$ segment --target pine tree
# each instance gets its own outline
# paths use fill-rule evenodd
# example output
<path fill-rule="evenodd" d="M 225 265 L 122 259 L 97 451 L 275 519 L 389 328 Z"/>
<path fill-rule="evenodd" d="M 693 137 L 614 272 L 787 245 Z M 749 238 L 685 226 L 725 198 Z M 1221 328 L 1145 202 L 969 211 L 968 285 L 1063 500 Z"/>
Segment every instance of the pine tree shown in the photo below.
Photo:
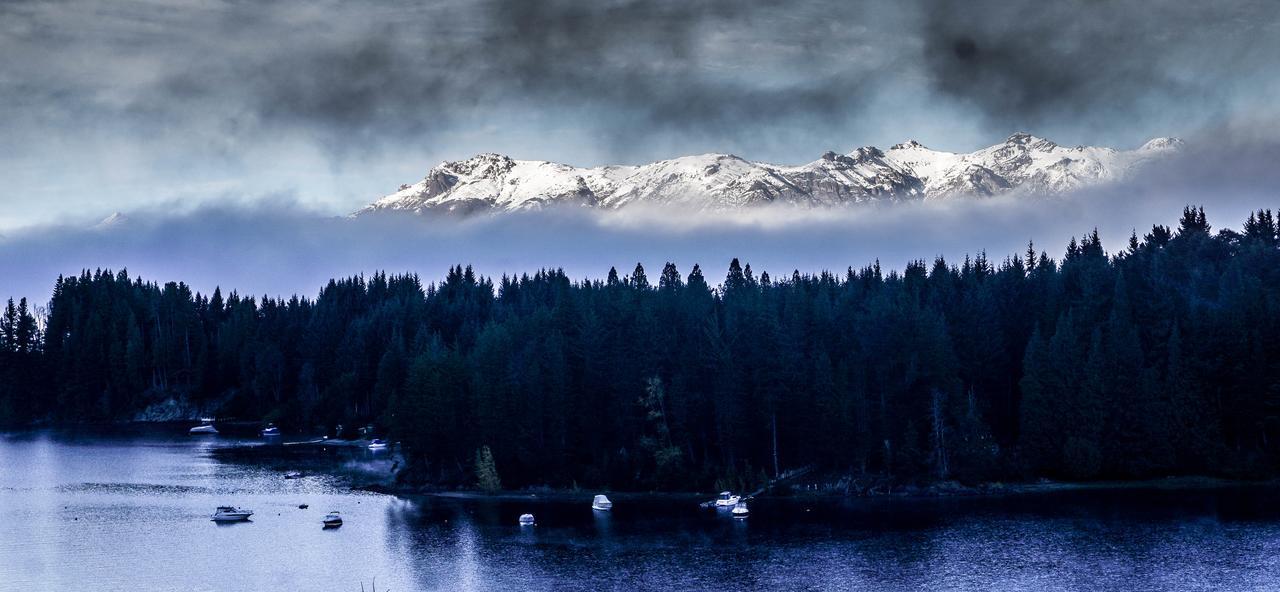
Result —
<path fill-rule="evenodd" d="M 495 493 L 502 489 L 501 481 L 499 476 L 494 458 L 488 446 L 481 446 L 476 452 L 475 463 L 475 471 L 479 488 L 484 491 L 490 493 Z"/>
<path fill-rule="evenodd" d="M 17 309 L 13 299 L 9 298 L 3 314 L 0 318 L 0 351 L 8 351 L 12 352 L 18 350 L 18 344 L 17 329 L 19 323 Z"/>

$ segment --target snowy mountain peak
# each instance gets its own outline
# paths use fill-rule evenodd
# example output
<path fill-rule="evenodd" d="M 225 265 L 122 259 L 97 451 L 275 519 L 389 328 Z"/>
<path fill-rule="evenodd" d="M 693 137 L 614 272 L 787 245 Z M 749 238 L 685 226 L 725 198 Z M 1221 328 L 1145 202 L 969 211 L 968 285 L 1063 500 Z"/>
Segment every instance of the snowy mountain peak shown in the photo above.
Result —
<path fill-rule="evenodd" d="M 1005 142 L 1006 145 L 1011 145 L 1024 146 L 1031 149 L 1042 150 L 1051 150 L 1059 146 L 1052 141 L 1024 132 L 1016 132 L 1008 137 Z"/>
<path fill-rule="evenodd" d="M 927 147 L 915 140 L 906 140 L 908 141 L 893 145 L 890 149 L 891 151 L 913 149 L 927 149 Z"/>
<path fill-rule="evenodd" d="M 1010 135 L 1004 142 L 965 154 L 933 150 L 914 140 L 896 144 L 886 151 L 867 145 L 843 155 L 830 150 L 811 163 L 791 166 L 749 161 L 731 154 L 704 154 L 680 157 L 637 166 L 578 167 L 545 161 L 519 160 L 495 153 L 481 153 L 464 160 L 440 163 L 417 183 L 407 184 L 355 214 L 381 211 L 438 212 L 508 211 L 566 204 L 615 210 L 632 204 L 676 205 L 713 210 L 772 203 L 815 206 L 950 199 L 965 196 L 992 196 L 1004 193 L 1053 194 L 1096 183 L 1116 180 L 1182 146 L 1177 138 L 1154 138 L 1133 151 L 1085 146 L 1067 148 L 1023 131 Z"/>
<path fill-rule="evenodd" d="M 481 153 L 462 161 L 444 163 L 442 167 L 459 174 L 478 176 L 488 176 L 499 175 L 508 171 L 515 165 L 515 161 L 506 155 L 494 153 Z"/>
<path fill-rule="evenodd" d="M 866 146 L 858 148 L 851 152 L 848 156 L 858 162 L 866 162 L 881 159 L 885 156 L 881 150 L 873 146 Z"/>
<path fill-rule="evenodd" d="M 1172 137 L 1157 137 L 1148 141 L 1141 146 L 1138 150 L 1145 151 L 1175 150 L 1181 148 L 1184 144 L 1183 139 Z"/>

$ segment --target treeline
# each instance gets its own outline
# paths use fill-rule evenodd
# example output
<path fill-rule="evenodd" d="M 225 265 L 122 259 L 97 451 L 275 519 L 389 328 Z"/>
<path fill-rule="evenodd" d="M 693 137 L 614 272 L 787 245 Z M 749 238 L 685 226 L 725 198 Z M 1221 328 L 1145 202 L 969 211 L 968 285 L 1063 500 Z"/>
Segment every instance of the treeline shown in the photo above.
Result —
<path fill-rule="evenodd" d="M 1280 232 L 1270 210 L 1252 214 L 1241 230 L 1212 231 L 1202 209 L 1187 208 L 1176 230 L 1157 225 L 1109 257 L 1096 233 L 1071 242 L 1060 262 L 1033 248 L 995 263 L 982 254 L 959 263 L 913 261 L 900 273 L 872 265 L 843 273 L 773 277 L 732 261 L 724 278 L 708 279 L 696 265 L 685 275 L 670 263 L 653 279 L 639 264 L 625 277 L 611 270 L 606 280 L 574 281 L 558 270 L 491 281 L 457 266 L 439 284 L 423 285 L 416 275 L 357 277 L 329 282 L 314 300 L 197 294 L 181 283 L 158 285 L 104 270 L 58 280 L 39 336 L 27 311 L 5 314 L 0 410 L 13 422 L 121 419 L 172 396 L 220 416 L 277 421 L 291 430 L 374 423 L 407 447 L 412 479 L 475 485 L 477 469 L 508 487 L 534 484 L 686 489 L 745 483 L 798 466 L 905 481 L 1031 478 L 1141 478 L 1180 474 L 1269 476 L 1280 470 Z"/>

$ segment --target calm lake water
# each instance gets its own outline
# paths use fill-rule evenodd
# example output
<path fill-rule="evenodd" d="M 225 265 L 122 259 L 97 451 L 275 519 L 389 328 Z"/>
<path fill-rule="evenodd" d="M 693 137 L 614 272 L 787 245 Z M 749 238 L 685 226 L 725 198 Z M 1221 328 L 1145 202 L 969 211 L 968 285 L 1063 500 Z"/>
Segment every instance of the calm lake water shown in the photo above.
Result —
<path fill-rule="evenodd" d="M 760 500 L 745 521 L 703 510 L 688 501 L 614 496 L 616 511 L 604 515 L 589 510 L 590 491 L 573 501 L 432 499 L 409 501 L 386 495 L 348 491 L 342 478 L 317 475 L 283 480 L 288 462 L 227 462 L 213 451 L 235 440 L 189 437 L 182 432 L 134 432 L 85 436 L 46 432 L 0 435 L 0 590 L 75 590 L 357 591 L 376 577 L 380 590 L 741 590 L 1280 590 L 1280 496 L 1272 489 L 1076 492 L 989 499 L 853 501 L 828 505 Z M 218 526 L 208 516 L 220 503 L 249 507 L 257 512 L 250 523 Z M 322 530 L 320 519 L 330 508 L 342 511 L 347 523 L 338 530 Z M 516 517 L 525 510 L 537 514 L 538 526 L 519 528 Z"/>

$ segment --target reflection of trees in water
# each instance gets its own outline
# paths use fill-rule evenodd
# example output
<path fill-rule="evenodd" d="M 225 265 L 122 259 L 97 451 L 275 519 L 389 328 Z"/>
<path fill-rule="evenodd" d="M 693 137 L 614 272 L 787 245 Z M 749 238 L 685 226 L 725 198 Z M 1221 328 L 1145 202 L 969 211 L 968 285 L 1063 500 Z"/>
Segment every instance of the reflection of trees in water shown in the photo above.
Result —
<path fill-rule="evenodd" d="M 386 508 L 388 556 L 413 574 L 413 590 L 672 589 L 1094 589 L 1148 588 L 1163 582 L 1221 582 L 1231 589 L 1265 588 L 1266 569 L 1240 569 L 1267 561 L 1277 522 L 1257 522 L 1229 536 L 1211 510 L 1220 502 L 1265 504 L 1272 497 L 1184 492 L 1144 492 L 1140 500 L 1121 493 L 1081 492 L 1069 495 L 942 500 L 863 500 L 817 505 L 804 501 L 762 500 L 743 521 L 715 512 L 687 509 L 685 501 L 619 500 L 614 513 L 591 511 L 588 495 L 581 501 L 514 499 L 440 499 L 392 503 Z M 539 525 L 523 529 L 515 523 L 520 512 L 534 512 Z M 1219 560 L 1226 554 L 1239 559 L 1227 565 Z M 1145 512 L 1129 506 L 1157 505 Z"/>

